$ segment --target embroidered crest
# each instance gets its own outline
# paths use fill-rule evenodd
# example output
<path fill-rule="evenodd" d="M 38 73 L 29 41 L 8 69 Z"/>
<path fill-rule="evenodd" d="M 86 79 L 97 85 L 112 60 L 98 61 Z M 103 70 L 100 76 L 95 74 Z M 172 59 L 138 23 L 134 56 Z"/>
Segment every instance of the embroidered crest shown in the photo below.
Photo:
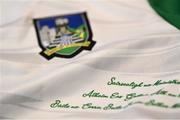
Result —
<path fill-rule="evenodd" d="M 95 41 L 92 40 L 92 33 L 89 22 L 87 16 L 88 15 L 84 12 L 82 13 L 72 14 L 66 15 L 49 17 L 37 19 L 34 19 L 34 23 L 36 30 L 39 45 L 42 49 L 43 50 L 39 53 L 49 60 L 50 59 L 56 56 L 57 57 L 71 58 L 75 56 L 81 52 L 83 50 L 91 50 L 94 45 L 95 45 Z"/>

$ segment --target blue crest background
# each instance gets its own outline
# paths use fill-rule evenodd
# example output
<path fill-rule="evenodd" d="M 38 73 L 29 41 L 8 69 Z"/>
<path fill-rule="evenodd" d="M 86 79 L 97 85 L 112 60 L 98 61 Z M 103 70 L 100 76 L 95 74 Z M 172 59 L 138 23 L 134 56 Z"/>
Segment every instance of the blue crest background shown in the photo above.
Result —
<path fill-rule="evenodd" d="M 55 20 L 58 18 L 67 18 L 69 21 L 68 26 L 72 28 L 76 28 L 83 24 L 83 20 L 81 14 L 75 14 L 71 15 L 68 15 L 56 17 L 52 17 L 40 19 L 37 21 L 39 25 L 40 28 L 38 29 L 40 29 L 45 25 L 49 27 L 49 28 L 53 28 L 57 25 L 55 25 Z"/>

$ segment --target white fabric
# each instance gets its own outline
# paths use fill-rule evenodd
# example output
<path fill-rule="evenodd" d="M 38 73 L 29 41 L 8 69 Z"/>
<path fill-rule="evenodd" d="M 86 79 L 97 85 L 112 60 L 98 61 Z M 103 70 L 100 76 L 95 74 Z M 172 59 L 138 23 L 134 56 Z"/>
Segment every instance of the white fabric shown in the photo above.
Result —
<path fill-rule="evenodd" d="M 58 99 L 74 104 L 79 104 L 91 102 L 95 104 L 102 105 L 112 102 L 115 104 L 125 105 L 129 102 L 115 99 L 82 98 L 82 94 L 94 90 L 110 94 L 114 92 L 119 92 L 123 94 L 136 92 L 141 93 L 149 93 L 154 92 L 162 88 L 174 93 L 180 94 L 179 85 L 164 85 L 156 87 L 152 87 L 132 89 L 125 87 L 107 86 L 107 83 L 113 76 L 124 82 L 132 82 L 130 81 L 152 83 L 157 80 L 165 80 L 180 79 L 180 31 L 166 22 L 153 11 L 146 0 L 56 0 L 48 0 L 40 1 L 34 0 L 27 2 L 20 0 L 0 0 L 0 7 L 4 8 L 1 10 L 0 32 L 1 41 L 0 48 L 0 68 L 1 72 L 0 93 L 0 118 L 27 119 L 87 119 L 121 119 L 125 118 L 130 119 L 176 119 L 180 118 L 179 113 L 179 109 L 169 109 L 140 105 L 135 105 L 123 110 L 106 111 L 96 110 L 91 110 L 53 109 L 49 107 L 51 103 Z M 93 39 L 97 42 L 92 51 L 84 51 L 75 57 L 70 59 L 58 58 L 56 57 L 49 61 L 38 54 L 41 50 L 38 44 L 34 26 L 32 22 L 33 18 L 81 12 L 87 11 L 93 33 Z M 179 103 L 179 98 L 174 98 L 167 96 L 152 96 L 148 97 L 140 97 L 134 99 L 144 101 L 154 99 L 170 104 Z M 14 9 L 16 5 L 19 9 Z"/>

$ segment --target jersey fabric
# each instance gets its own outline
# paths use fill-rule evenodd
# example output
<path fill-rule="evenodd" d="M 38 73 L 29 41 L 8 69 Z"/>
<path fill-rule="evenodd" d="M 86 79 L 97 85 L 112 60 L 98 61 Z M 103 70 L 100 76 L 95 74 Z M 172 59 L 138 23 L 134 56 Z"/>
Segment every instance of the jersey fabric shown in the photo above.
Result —
<path fill-rule="evenodd" d="M 0 77 L 0 119 L 58 119 L 62 120 L 69 119 L 75 120 L 86 119 L 103 120 L 126 119 L 180 119 L 180 51 L 180 13 L 179 0 L 33 0 L 29 1 L 21 0 L 0 0 L 1 11 L 0 18 Z M 34 19 L 44 18 L 54 16 L 72 14 L 86 12 L 92 31 L 92 40 L 97 42 L 90 51 L 83 51 L 71 58 L 54 57 L 53 59 L 48 60 L 38 53 L 42 51 L 38 43 L 38 40 L 33 22 Z M 61 24 L 61 19 L 58 24 Z"/>

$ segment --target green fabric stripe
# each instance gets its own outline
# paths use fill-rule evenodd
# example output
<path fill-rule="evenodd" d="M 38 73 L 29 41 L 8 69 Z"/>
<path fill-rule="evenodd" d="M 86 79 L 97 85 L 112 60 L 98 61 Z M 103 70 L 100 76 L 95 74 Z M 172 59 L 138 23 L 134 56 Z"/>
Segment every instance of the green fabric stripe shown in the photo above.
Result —
<path fill-rule="evenodd" d="M 159 14 L 166 20 L 170 23 L 175 26 L 179 29 L 180 29 L 180 0 L 148 0 L 150 4 L 158 14 Z"/>

